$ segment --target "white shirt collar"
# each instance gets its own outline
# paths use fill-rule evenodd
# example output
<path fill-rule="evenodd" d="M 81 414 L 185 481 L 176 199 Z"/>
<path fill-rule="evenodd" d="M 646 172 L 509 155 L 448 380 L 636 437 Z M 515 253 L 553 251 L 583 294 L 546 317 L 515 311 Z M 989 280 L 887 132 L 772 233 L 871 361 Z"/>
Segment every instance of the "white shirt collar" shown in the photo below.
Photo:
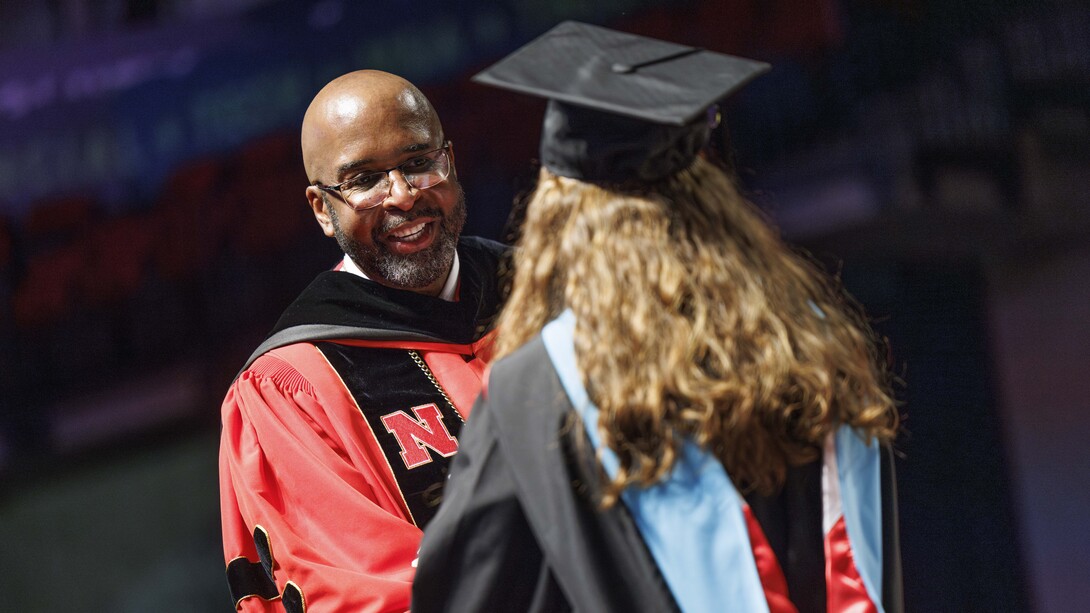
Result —
<path fill-rule="evenodd" d="M 445 283 L 438 297 L 443 300 L 450 302 L 455 301 L 455 295 L 458 283 L 460 267 L 459 257 L 456 250 L 455 252 L 451 268 Z M 349 256 L 345 254 L 342 265 L 341 271 L 351 273 L 366 279 L 370 280 L 368 276 L 363 272 Z"/>

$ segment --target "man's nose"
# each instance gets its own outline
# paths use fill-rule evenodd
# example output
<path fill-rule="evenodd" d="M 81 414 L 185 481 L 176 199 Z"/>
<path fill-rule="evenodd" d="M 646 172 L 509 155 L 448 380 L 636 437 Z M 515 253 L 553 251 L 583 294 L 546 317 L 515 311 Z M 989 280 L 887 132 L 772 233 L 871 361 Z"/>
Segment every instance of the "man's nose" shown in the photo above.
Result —
<path fill-rule="evenodd" d="M 406 211 L 412 208 L 419 195 L 419 191 L 410 185 L 401 171 L 396 169 L 389 172 L 390 190 L 389 194 L 383 202 L 383 208 L 395 207 Z"/>

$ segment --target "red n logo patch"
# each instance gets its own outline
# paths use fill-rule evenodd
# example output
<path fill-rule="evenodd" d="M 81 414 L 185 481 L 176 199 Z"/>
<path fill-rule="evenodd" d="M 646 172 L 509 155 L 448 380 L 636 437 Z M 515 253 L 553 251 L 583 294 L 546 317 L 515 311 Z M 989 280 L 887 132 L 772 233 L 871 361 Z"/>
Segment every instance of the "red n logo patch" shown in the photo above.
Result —
<path fill-rule="evenodd" d="M 458 451 L 458 441 L 449 432 L 443 422 L 442 414 L 434 402 L 410 408 L 415 415 L 415 419 L 402 410 L 382 416 L 381 420 L 387 430 L 396 437 L 401 448 L 401 456 L 407 468 L 412 469 L 433 461 L 426 448 L 430 448 L 445 458 L 452 456 Z"/>

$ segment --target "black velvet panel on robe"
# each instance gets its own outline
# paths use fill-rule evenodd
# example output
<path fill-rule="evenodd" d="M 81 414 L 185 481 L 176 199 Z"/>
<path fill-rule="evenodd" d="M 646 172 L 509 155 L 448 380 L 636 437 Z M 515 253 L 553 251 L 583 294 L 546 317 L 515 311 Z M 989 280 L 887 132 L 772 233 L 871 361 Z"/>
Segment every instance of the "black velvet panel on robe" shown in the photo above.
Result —
<path fill-rule="evenodd" d="M 508 247 L 496 242 L 475 237 L 461 237 L 458 246 L 460 269 L 458 300 L 453 302 L 405 290 L 394 289 L 349 273 L 334 271 L 321 272 L 284 312 L 266 339 L 251 356 L 246 365 L 269 350 L 297 342 L 350 339 L 468 344 L 478 340 L 490 330 L 500 305 L 501 296 L 500 269 L 508 251 Z"/>

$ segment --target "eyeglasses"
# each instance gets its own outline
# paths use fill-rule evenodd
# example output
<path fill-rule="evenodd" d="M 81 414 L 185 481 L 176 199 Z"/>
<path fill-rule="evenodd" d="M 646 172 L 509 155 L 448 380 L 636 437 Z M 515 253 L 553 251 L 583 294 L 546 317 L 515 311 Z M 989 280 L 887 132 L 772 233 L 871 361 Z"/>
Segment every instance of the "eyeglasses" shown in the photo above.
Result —
<path fill-rule="evenodd" d="M 355 210 L 360 211 L 377 207 L 389 196 L 392 186 L 390 173 L 397 169 L 410 187 L 421 190 L 433 187 L 445 181 L 450 173 L 449 149 L 451 144 L 448 140 L 439 148 L 414 157 L 390 169 L 360 174 L 335 185 L 314 184 L 319 189 L 336 194 L 347 204 Z"/>

